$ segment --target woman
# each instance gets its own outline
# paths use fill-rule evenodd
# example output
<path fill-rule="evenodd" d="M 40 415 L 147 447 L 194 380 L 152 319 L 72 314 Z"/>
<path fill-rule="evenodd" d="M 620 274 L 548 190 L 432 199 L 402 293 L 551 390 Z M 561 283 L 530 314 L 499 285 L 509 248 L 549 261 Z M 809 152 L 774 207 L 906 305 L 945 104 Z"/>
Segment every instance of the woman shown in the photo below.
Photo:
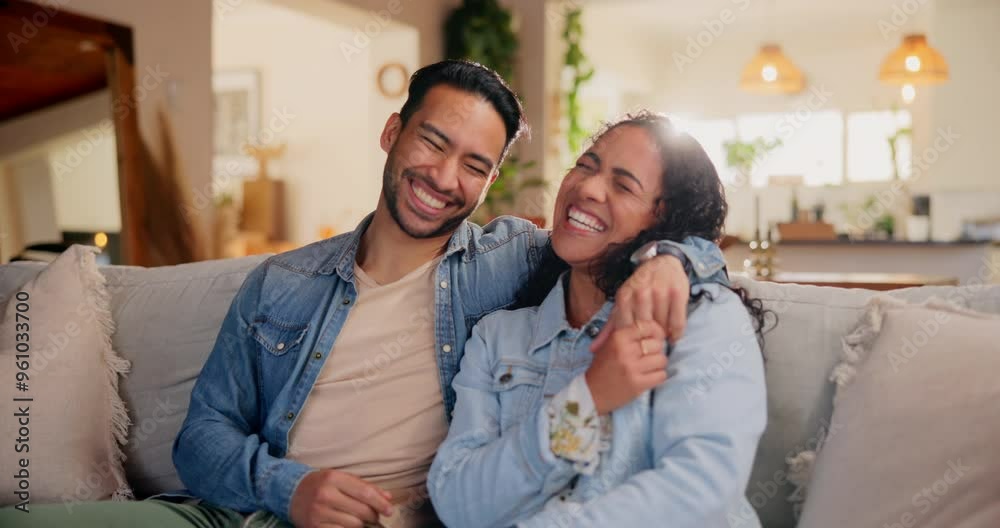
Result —
<path fill-rule="evenodd" d="M 758 342 L 764 317 L 759 301 L 748 300 L 744 291 L 716 283 L 693 286 L 685 336 L 668 346 L 662 329 L 654 323 L 607 319 L 616 290 L 631 271 L 630 254 L 651 240 L 719 239 L 727 210 L 723 190 L 712 163 L 695 139 L 673 130 L 667 117 L 642 112 L 606 127 L 564 178 L 558 194 L 547 264 L 522 290 L 520 308 L 488 315 L 475 326 L 454 384 L 458 399 L 449 433 L 432 466 L 427 486 L 438 515 L 450 527 L 562 526 L 639 527 L 760 526 L 744 496 L 759 438 L 767 422 L 763 362 Z M 605 323 L 613 328 L 593 341 Z"/>

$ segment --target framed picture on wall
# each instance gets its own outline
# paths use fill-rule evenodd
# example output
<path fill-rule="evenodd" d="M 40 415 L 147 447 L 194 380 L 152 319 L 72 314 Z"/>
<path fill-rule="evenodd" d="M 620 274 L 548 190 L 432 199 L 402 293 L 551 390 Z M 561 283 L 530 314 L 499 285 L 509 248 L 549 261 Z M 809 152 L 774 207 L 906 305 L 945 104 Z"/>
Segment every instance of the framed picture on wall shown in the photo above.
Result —
<path fill-rule="evenodd" d="M 257 136 L 260 128 L 260 74 L 254 70 L 234 70 L 232 71 L 218 71 L 213 73 L 214 113 L 214 167 L 216 175 L 223 171 L 232 176 L 243 176 L 255 172 L 254 160 L 243 152 L 243 145 Z"/>

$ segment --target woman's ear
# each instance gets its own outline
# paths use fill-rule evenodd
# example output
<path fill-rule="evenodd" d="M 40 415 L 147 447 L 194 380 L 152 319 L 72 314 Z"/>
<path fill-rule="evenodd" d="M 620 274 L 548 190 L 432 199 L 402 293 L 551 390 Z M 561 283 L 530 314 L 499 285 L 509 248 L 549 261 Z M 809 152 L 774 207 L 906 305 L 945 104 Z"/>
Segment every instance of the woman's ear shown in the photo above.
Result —
<path fill-rule="evenodd" d="M 382 150 L 388 154 L 391 150 L 398 138 L 403 128 L 403 125 L 401 117 L 399 113 L 393 113 L 388 119 L 383 129 L 380 139 L 380 145 Z"/>

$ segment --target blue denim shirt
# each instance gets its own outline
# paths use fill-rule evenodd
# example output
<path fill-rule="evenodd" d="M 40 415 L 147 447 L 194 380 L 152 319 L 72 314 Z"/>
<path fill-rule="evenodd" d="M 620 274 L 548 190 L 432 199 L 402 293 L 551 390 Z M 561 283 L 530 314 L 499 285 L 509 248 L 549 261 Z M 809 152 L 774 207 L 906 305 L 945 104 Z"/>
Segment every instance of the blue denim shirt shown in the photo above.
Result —
<path fill-rule="evenodd" d="M 354 279 L 354 265 L 360 239 L 371 220 L 370 214 L 354 231 L 269 258 L 250 273 L 231 304 L 214 347 L 194 387 L 187 416 L 173 446 L 173 460 L 182 481 L 195 496 L 242 512 L 266 509 L 288 520 L 290 499 L 301 478 L 313 468 L 285 458 L 288 435 L 348 315 L 357 294 Z M 435 313 L 435 345 L 446 418 L 451 416 L 456 396 L 451 387 L 472 328 L 483 316 L 512 304 L 518 289 L 537 265 L 549 233 L 524 220 L 503 216 L 484 228 L 467 222 L 462 224 L 451 238 L 436 272 Z M 720 251 L 705 240 L 678 245 L 695 265 L 692 280 L 712 280 L 724 274 Z"/>
<path fill-rule="evenodd" d="M 766 422 L 766 393 L 762 355 L 746 309 L 734 293 L 718 284 L 697 284 L 692 290 L 707 292 L 714 300 L 704 297 L 693 305 L 684 335 L 670 350 L 667 381 L 611 413 L 612 437 L 591 476 L 577 471 L 572 461 L 554 455 L 550 448 L 549 417 L 545 403 L 585 373 L 593 358 L 588 346 L 612 310 L 610 301 L 581 329 L 573 329 L 566 320 L 562 280 L 540 306 L 489 314 L 474 328 L 454 384 L 458 399 L 448 437 L 440 448 L 429 472 L 428 489 L 439 518 L 450 527 L 625 527 L 660 526 L 701 528 L 724 526 L 760 527 L 758 518 L 744 496 L 758 443 Z"/>

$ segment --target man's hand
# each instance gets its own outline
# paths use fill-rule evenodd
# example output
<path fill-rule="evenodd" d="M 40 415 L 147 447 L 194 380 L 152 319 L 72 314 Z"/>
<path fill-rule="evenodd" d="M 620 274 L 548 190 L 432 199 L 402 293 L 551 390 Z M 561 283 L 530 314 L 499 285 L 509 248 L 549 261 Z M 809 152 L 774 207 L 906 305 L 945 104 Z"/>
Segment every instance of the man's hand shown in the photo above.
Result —
<path fill-rule="evenodd" d="M 604 415 L 630 402 L 644 392 L 658 385 L 667 379 L 666 367 L 668 362 L 666 355 L 663 351 L 665 335 L 661 327 L 655 322 L 644 320 L 627 327 L 615 329 L 594 354 L 594 358 L 586 373 L 585 378 L 599 416 Z"/>
<path fill-rule="evenodd" d="M 666 331 L 667 339 L 675 343 L 683 334 L 686 325 L 687 305 L 690 294 L 690 282 L 682 264 L 677 258 L 671 255 L 661 255 L 642 263 L 627 281 L 621 286 L 616 294 L 615 305 L 609 322 L 591 345 L 591 351 L 596 352 L 616 328 L 627 328 L 640 321 L 650 321 L 655 322 Z"/>
<path fill-rule="evenodd" d="M 392 514 L 391 494 L 351 474 L 331 469 L 312 471 L 306 475 L 297 487 L 292 498 L 290 508 L 290 517 L 293 524 L 299 528 L 333 527 L 350 528 L 362 528 L 365 522 L 378 523 L 380 514 L 388 516 Z"/>

